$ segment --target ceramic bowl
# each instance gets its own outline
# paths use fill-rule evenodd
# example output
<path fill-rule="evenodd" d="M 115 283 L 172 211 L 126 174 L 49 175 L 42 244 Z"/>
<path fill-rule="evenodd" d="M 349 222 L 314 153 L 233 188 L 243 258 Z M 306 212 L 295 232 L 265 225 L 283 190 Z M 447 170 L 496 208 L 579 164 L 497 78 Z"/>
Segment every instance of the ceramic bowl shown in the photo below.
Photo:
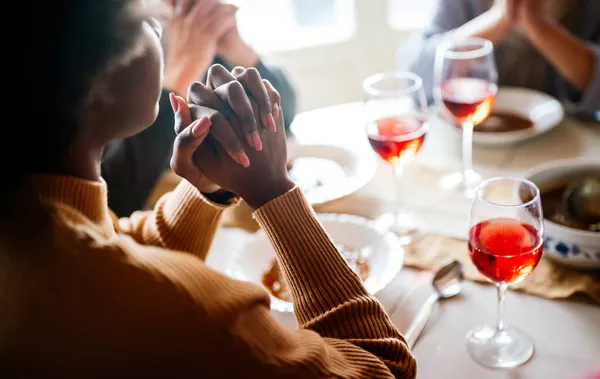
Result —
<path fill-rule="evenodd" d="M 544 255 L 549 258 L 561 264 L 582 269 L 600 269 L 600 232 L 585 231 L 568 227 L 545 219 Z M 544 189 L 550 188 L 558 183 L 588 176 L 600 176 L 600 160 L 580 159 L 569 159 L 548 162 L 532 169 L 524 176 L 539 187 L 543 199 Z"/>

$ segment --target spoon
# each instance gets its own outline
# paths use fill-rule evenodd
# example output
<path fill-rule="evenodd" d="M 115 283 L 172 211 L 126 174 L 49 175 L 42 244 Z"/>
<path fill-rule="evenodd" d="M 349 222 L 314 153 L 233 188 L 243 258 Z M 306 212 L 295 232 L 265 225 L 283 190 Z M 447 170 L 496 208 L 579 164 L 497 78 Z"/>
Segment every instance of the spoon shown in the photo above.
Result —
<path fill-rule="evenodd" d="M 457 295 L 461 289 L 461 284 L 464 278 L 462 264 L 455 259 L 438 270 L 432 280 L 432 284 L 434 291 L 425 302 L 418 313 L 405 335 L 409 348 L 413 347 L 426 324 L 432 312 L 434 304 L 440 299 L 446 299 Z"/>
<path fill-rule="evenodd" d="M 562 206 L 566 216 L 573 222 L 584 224 L 592 229 L 595 225 L 600 224 L 600 177 L 595 178 L 588 178 L 574 183 L 565 190 L 562 201 Z"/>

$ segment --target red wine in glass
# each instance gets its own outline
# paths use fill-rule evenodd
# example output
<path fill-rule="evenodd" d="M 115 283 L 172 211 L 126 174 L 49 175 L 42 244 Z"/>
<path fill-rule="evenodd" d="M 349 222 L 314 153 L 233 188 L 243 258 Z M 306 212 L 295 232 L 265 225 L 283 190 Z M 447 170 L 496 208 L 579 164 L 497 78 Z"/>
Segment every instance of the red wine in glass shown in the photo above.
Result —
<path fill-rule="evenodd" d="M 413 116 L 397 117 L 383 118 L 371 123 L 367 127 L 368 140 L 375 152 L 388 163 L 393 164 L 399 163 L 405 165 L 412 161 L 419 151 L 423 143 L 426 132 L 424 125 L 425 121 L 419 117 Z"/>
<path fill-rule="evenodd" d="M 543 248 L 543 242 L 538 231 L 532 226 L 515 219 L 500 218 L 488 220 L 477 224 L 471 228 L 469 236 L 469 250 L 471 258 L 477 269 L 485 276 L 494 282 L 511 284 L 520 281 L 533 271 L 542 256 Z"/>
<path fill-rule="evenodd" d="M 472 78 L 457 78 L 444 81 L 441 86 L 441 97 L 446 109 L 455 119 L 460 126 L 467 122 L 477 125 L 484 121 L 491 113 L 494 103 L 497 90 L 496 85 L 485 80 Z"/>

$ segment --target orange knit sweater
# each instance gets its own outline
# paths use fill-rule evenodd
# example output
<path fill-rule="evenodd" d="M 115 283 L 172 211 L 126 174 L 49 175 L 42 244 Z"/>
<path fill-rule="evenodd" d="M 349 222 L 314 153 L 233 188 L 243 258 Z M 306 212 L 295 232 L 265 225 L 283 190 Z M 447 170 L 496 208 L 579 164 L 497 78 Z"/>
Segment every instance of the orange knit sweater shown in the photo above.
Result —
<path fill-rule="evenodd" d="M 301 329 L 293 331 L 284 328 L 270 315 L 268 294 L 260 286 L 233 280 L 209 268 L 203 263 L 224 207 L 210 202 L 184 180 L 172 193 L 164 196 L 153 211 L 136 213 L 127 219 L 116 220 L 108 208 L 106 184 L 59 176 L 39 176 L 31 179 L 27 197 L 29 213 L 22 220 L 1 224 L 0 249 L 0 377 L 71 378 L 184 378 L 283 378 L 341 377 L 362 378 L 415 378 L 416 364 L 402 337 L 392 324 L 379 303 L 367 293 L 360 280 L 347 265 L 322 227 L 300 191 L 296 189 L 267 204 L 255 213 L 256 218 L 271 240 L 294 298 L 295 312 Z"/>

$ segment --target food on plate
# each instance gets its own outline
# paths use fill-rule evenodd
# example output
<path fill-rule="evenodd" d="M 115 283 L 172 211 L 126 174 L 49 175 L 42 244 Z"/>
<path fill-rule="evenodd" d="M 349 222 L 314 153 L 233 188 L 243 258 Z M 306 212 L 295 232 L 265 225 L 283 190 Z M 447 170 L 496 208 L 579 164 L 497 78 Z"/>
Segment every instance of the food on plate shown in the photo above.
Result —
<path fill-rule="evenodd" d="M 284 279 L 277 260 L 274 259 L 269 269 L 262 275 L 262 284 L 272 295 L 284 301 L 291 302 L 292 300 L 291 294 L 287 285 Z M 370 269 L 369 263 L 363 253 L 356 249 L 342 244 L 338 244 L 337 247 L 341 254 L 346 260 L 353 271 L 356 272 L 363 281 L 367 279 Z"/>
<path fill-rule="evenodd" d="M 510 132 L 532 128 L 534 124 L 530 119 L 514 113 L 501 111 L 493 111 L 489 117 L 474 129 L 478 132 L 486 132 L 493 133 Z"/>

